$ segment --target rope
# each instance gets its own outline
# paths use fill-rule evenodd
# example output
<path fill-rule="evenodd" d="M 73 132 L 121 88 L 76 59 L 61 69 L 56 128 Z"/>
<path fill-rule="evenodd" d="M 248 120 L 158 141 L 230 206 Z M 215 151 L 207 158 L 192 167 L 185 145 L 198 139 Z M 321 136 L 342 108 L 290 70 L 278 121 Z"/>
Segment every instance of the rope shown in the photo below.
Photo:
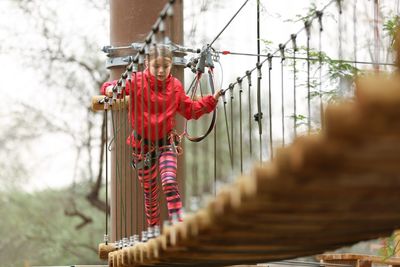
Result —
<path fill-rule="evenodd" d="M 242 96 L 243 90 L 242 85 L 242 81 L 238 76 L 238 84 L 240 89 L 239 90 L 239 127 L 240 145 L 240 171 L 242 175 L 243 173 L 243 138 L 242 127 L 243 129 L 242 122 Z"/>
<path fill-rule="evenodd" d="M 229 127 L 226 108 L 226 103 L 227 103 L 224 96 L 223 95 L 224 99 L 224 109 L 225 121 L 226 129 L 228 144 L 230 159 L 231 164 L 231 168 L 233 168 L 233 161 L 232 148 L 231 139 L 230 141 Z"/>
<path fill-rule="evenodd" d="M 137 117 L 137 102 L 138 104 L 137 93 L 133 94 L 133 92 L 137 92 L 137 73 L 138 69 L 133 69 L 134 79 L 134 85 L 132 89 L 131 87 L 130 94 L 130 98 L 132 102 L 133 100 L 134 106 L 134 111 L 131 110 L 131 112 L 134 112 L 134 128 L 136 129 L 138 128 Z M 139 183 L 138 185 L 139 176 L 137 170 L 135 173 L 136 191 L 136 196 L 140 196 L 139 195 Z M 139 216 L 136 216 L 136 234 L 139 234 Z M 136 156 L 138 153 L 138 149 L 136 145 L 135 145 L 133 151 Z M 139 204 L 137 201 L 136 206 L 138 212 L 139 210 Z M 132 97 L 133 95 L 133 99 L 132 101 Z M 139 199 L 138 197 L 136 198 Z"/>
<path fill-rule="evenodd" d="M 260 164 L 262 161 L 262 116 L 263 114 L 261 108 L 261 86 L 262 74 L 261 67 L 262 69 L 262 64 L 260 64 L 260 58 L 261 57 L 257 56 L 257 63 L 256 65 L 258 70 L 257 85 L 257 106 L 258 112 L 255 117 L 256 121 L 258 122 L 259 130 L 259 158 Z M 260 1 L 258 0 L 257 3 L 257 54 L 260 54 L 260 5 Z"/>
<path fill-rule="evenodd" d="M 246 74 L 248 82 L 248 113 L 249 139 L 249 147 L 250 159 L 252 156 L 252 129 L 251 124 L 252 120 L 251 116 L 252 112 L 252 107 L 251 102 L 252 104 L 251 97 L 251 89 L 252 85 L 251 78 L 251 72 L 247 70 Z M 232 86 L 234 85 L 233 83 Z"/>
<path fill-rule="evenodd" d="M 317 14 L 319 22 L 320 27 L 319 28 L 318 46 L 319 54 L 319 96 L 320 114 L 321 128 L 324 128 L 324 110 L 322 98 L 322 33 L 323 29 L 322 20 L 323 13 L 319 11 L 318 10 L 318 14 Z"/>
<path fill-rule="evenodd" d="M 268 57 L 259 63 L 262 65 L 268 60 L 268 59 L 271 55 L 272 57 L 281 50 L 278 49 L 276 50 L 268 56 L 269 55 L 265 56 Z M 327 8 L 333 3 L 337 1 L 338 0 L 332 0 L 328 3 L 321 9 L 319 10 L 322 12 Z M 256 65 L 253 69 L 246 71 L 246 74 L 240 78 L 242 78 L 242 79 L 246 77 L 248 74 L 248 73 L 252 74 L 251 73 L 258 68 L 257 67 Z M 296 36 L 304 30 L 305 30 L 305 28 L 304 26 L 294 34 Z M 282 44 L 285 46 L 290 42 L 292 41 L 292 37 Z M 309 23 L 310 23 L 317 17 L 315 16 L 314 16 L 309 19 Z M 236 81 L 231 84 L 236 85 L 237 83 L 237 81 Z M 228 88 L 221 91 L 223 91 L 223 92 L 230 88 Z"/>
<path fill-rule="evenodd" d="M 272 67 L 272 57 L 269 57 L 268 60 L 269 67 L 268 68 L 268 88 L 269 114 L 269 132 L 270 158 L 272 161 L 273 157 L 273 146 L 272 127 L 272 88 L 271 83 L 272 77 L 271 73 Z"/>
<path fill-rule="evenodd" d="M 232 151 L 232 172 L 234 168 L 234 163 L 233 165 L 234 159 L 234 152 L 235 150 L 233 145 L 234 143 L 234 122 L 233 105 L 233 101 L 234 97 L 233 92 L 233 86 L 230 91 L 230 110 L 231 128 L 231 133 Z"/>
<path fill-rule="evenodd" d="M 152 183 L 152 178 L 150 174 L 149 192 L 149 196 L 148 194 L 149 200 L 149 204 L 150 210 L 149 212 L 150 218 L 151 223 L 153 219 L 153 214 L 152 210 L 153 206 L 153 201 L 152 194 L 153 190 Z M 146 81 L 147 83 L 147 109 L 148 114 L 152 114 L 151 113 L 151 94 L 150 81 L 150 77 L 149 75 Z M 150 139 L 151 137 L 151 133 L 152 131 L 151 122 L 149 118 L 148 129 L 148 135 Z M 147 60 L 147 62 L 150 62 L 150 58 L 149 51 L 145 51 L 145 57 Z M 144 112 L 141 113 L 142 117 L 142 123 L 144 124 L 145 122 Z M 147 222 L 147 230 L 150 226 Z M 152 163 L 151 161 L 150 168 L 152 168 Z M 142 135 L 142 138 L 145 138 L 145 135 Z M 142 125 L 143 129 L 145 125 Z M 144 109 L 144 106 L 141 107 Z M 142 89 L 144 89 L 143 86 Z M 158 166 L 155 167 L 158 168 Z M 150 115 L 149 116 L 150 119 Z"/>
<path fill-rule="evenodd" d="M 142 214 L 144 214 L 144 216 L 142 216 L 142 220 L 143 228 L 144 230 L 144 227 L 147 223 L 145 209 L 145 199 L 144 188 L 142 185 L 142 189 L 143 193 L 142 195 L 143 197 Z M 141 101 L 142 113 L 142 115 L 141 136 L 145 136 L 143 124 L 144 122 L 143 118 L 144 100 L 144 93 L 143 93 L 142 93 L 140 101 Z M 140 145 L 140 155 L 142 159 L 143 159 L 145 155 L 144 152 L 144 142 L 141 142 Z M 141 82 L 141 87 L 143 90 L 144 86 L 144 80 L 142 77 Z M 144 90 L 142 91 L 144 92 Z"/>
<path fill-rule="evenodd" d="M 214 128 L 216 123 L 217 113 L 217 112 L 216 108 L 213 112 L 212 118 L 209 126 L 207 130 L 203 135 L 199 136 L 190 136 L 187 129 L 188 121 L 189 120 L 186 120 L 185 127 L 184 131 L 182 135 L 186 136 L 187 139 L 193 142 L 199 142 L 209 135 Z M 192 91 L 191 98 L 194 99 L 197 89 L 200 85 L 200 93 L 202 94 L 201 90 L 201 86 L 200 79 L 203 73 L 199 72 L 196 76 L 195 80 L 196 82 L 194 86 Z M 212 93 L 213 95 L 214 91 L 214 83 L 213 72 L 212 68 L 209 68 L 208 71 L 209 82 Z M 191 89 L 189 88 L 188 92 Z"/>
<path fill-rule="evenodd" d="M 210 46 L 211 47 L 214 43 L 226 29 L 239 13 L 248 2 L 250 0 L 246 0 L 238 10 L 228 22 L 223 28 L 217 35 L 213 40 L 208 46 Z"/>
<path fill-rule="evenodd" d="M 384 62 L 361 61 L 355 60 L 335 59 L 334 59 L 329 59 L 333 62 L 339 62 L 355 64 L 376 65 L 376 64 L 386 66 L 384 65 L 391 66 L 396 66 L 394 63 Z M 274 58 L 281 58 L 281 55 L 261 54 L 244 53 L 236 52 L 230 52 L 228 53 L 234 55 L 248 56 L 252 56 L 269 57 L 270 56 Z M 305 57 L 285 56 L 286 59 L 303 60 L 307 60 L 307 58 Z M 308 58 L 312 61 L 317 61 L 320 59 L 313 57 Z M 233 84 L 236 86 L 237 82 Z M 244 77 L 246 76 L 242 77 L 240 78 L 246 78 Z M 217 53 L 221 53 L 223 52 L 219 52 Z"/>
<path fill-rule="evenodd" d="M 294 133 L 294 137 L 297 137 L 297 100 L 296 83 L 297 77 L 296 72 L 297 74 L 296 63 L 296 53 L 297 49 L 296 38 L 297 36 L 294 34 L 291 35 L 293 54 L 293 123 Z"/>
<path fill-rule="evenodd" d="M 357 33 L 357 18 L 356 14 L 357 8 L 357 0 L 355 0 L 353 6 L 353 41 L 354 45 L 353 49 L 354 59 L 355 62 L 354 67 L 357 68 Z"/>
<path fill-rule="evenodd" d="M 307 34 L 306 50 L 307 56 L 307 104 L 307 114 L 308 112 L 307 121 L 307 126 L 308 134 L 312 133 L 311 132 L 311 103 L 310 84 L 310 70 L 311 66 L 310 61 L 310 44 L 311 32 L 310 30 L 311 24 L 309 21 L 305 21 L 305 26 Z"/>
<path fill-rule="evenodd" d="M 214 197 L 216 196 L 216 192 L 217 176 L 217 154 L 218 156 L 217 149 L 217 131 L 218 127 L 216 126 L 219 124 L 216 124 L 214 128 Z"/>
<path fill-rule="evenodd" d="M 119 167 L 118 147 L 116 144 L 115 162 L 116 161 L 115 176 L 116 178 L 115 193 L 116 197 L 118 192 L 118 187 L 117 185 L 122 183 L 121 178 Z M 120 214 L 121 218 L 121 222 L 120 226 L 121 232 L 122 230 L 122 221 L 125 220 L 125 208 L 123 199 L 121 194 L 120 204 L 121 206 Z M 115 112 L 112 112 L 112 126 L 114 134 L 114 138 L 117 142 L 117 134 L 118 132 L 115 126 Z M 118 213 L 116 213 L 115 220 L 115 225 L 117 226 L 118 224 Z M 122 232 L 119 235 L 118 228 L 119 227 L 116 227 L 116 237 L 122 235 Z M 115 209 L 117 212 L 118 208 L 118 201 L 115 201 Z"/>
<path fill-rule="evenodd" d="M 284 102 L 285 104 L 284 93 L 284 70 L 284 62 L 285 58 L 283 57 L 282 56 L 281 63 L 281 101 L 282 105 L 281 106 L 281 113 L 282 119 L 281 117 L 282 129 L 282 147 L 286 146 L 285 145 L 285 122 L 284 124 L 285 115 Z"/>
<path fill-rule="evenodd" d="M 106 197 L 106 218 L 105 222 L 106 234 L 105 232 L 106 238 L 105 243 L 107 246 L 108 242 L 108 222 L 109 218 L 108 205 L 108 197 L 109 199 L 108 192 L 108 154 L 107 150 L 108 136 L 108 108 L 107 110 L 106 108 L 104 117 L 105 125 L 105 159 L 106 163 L 105 170 L 105 185 L 106 193 L 105 191 Z"/>

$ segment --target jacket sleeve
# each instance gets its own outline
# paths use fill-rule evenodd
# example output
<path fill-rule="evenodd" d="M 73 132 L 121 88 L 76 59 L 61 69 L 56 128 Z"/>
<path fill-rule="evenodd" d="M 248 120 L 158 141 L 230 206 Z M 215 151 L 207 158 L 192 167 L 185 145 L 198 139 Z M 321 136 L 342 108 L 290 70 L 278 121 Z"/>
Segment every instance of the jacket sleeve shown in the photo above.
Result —
<path fill-rule="evenodd" d="M 186 95 L 180 82 L 179 82 L 177 86 L 178 102 L 178 112 L 187 119 L 197 119 L 203 115 L 212 112 L 216 108 L 218 101 L 211 95 L 206 96 L 201 98 L 197 100 L 193 100 L 188 96 Z"/>
<path fill-rule="evenodd" d="M 113 80 L 115 81 L 111 81 L 103 83 L 103 84 L 100 89 L 100 93 L 103 95 L 107 94 L 106 93 L 106 90 L 108 86 L 114 86 L 117 82 L 117 80 Z M 131 85 L 128 81 L 126 84 L 125 91 L 125 95 L 129 95 Z M 122 94 L 120 94 L 116 97 L 121 98 L 122 98 Z"/>

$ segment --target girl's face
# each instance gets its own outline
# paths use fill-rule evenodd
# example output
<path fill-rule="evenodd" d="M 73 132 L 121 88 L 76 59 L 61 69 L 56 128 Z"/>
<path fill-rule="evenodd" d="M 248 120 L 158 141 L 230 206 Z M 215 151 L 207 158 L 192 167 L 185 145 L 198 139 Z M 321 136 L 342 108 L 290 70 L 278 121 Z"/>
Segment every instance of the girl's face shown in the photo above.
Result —
<path fill-rule="evenodd" d="M 161 57 L 161 56 L 154 59 L 154 58 L 149 61 L 148 66 L 149 69 L 151 74 L 161 81 L 165 80 L 169 75 L 171 71 L 172 64 L 172 60 L 168 57 Z"/>

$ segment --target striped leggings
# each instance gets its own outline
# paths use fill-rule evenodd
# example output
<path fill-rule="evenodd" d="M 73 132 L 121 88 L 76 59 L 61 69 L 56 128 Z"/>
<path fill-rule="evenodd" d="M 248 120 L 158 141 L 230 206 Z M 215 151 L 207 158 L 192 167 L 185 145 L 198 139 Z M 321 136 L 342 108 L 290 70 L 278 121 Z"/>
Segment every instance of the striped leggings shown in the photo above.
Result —
<path fill-rule="evenodd" d="M 157 178 L 159 173 L 161 179 L 162 189 L 166 197 L 168 212 L 170 220 L 175 213 L 180 221 L 182 216 L 182 203 L 179 191 L 176 177 L 177 167 L 177 156 L 176 152 L 167 150 L 162 152 L 157 159 L 152 161 L 151 166 L 138 169 L 139 180 L 140 180 L 144 191 L 145 203 L 145 210 L 148 226 L 152 227 L 160 224 L 159 187 L 157 183 Z"/>

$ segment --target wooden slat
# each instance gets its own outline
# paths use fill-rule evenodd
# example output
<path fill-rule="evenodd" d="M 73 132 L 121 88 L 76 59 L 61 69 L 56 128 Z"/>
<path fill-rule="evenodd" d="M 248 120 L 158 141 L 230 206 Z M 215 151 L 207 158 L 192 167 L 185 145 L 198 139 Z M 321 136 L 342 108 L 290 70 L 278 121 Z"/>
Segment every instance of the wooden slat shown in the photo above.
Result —
<path fill-rule="evenodd" d="M 370 265 L 372 263 L 376 264 L 385 265 L 400 266 L 400 258 L 398 257 L 385 258 L 380 256 L 367 255 L 361 254 L 347 253 L 343 253 L 345 254 L 327 254 L 317 255 L 317 259 L 321 260 L 324 262 L 331 263 L 335 262 L 340 263 L 350 262 L 354 262 L 356 263 L 360 261 L 364 262 Z"/>

